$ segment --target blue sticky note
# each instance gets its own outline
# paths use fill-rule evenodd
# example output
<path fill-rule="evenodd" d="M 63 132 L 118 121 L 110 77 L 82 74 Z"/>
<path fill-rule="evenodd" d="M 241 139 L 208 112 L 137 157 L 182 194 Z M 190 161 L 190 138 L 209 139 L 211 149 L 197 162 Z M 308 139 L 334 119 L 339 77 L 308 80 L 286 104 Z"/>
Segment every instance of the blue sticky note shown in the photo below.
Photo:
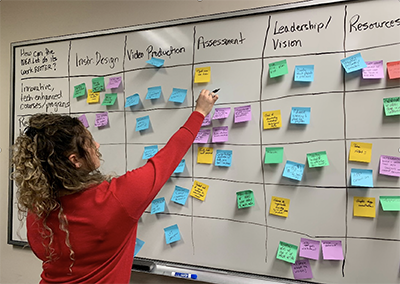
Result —
<path fill-rule="evenodd" d="M 140 131 L 145 130 L 149 128 L 150 122 L 149 116 L 143 116 L 145 117 L 136 118 L 136 126 L 135 131 Z"/>
<path fill-rule="evenodd" d="M 185 205 L 187 199 L 189 195 L 190 190 L 188 189 L 177 186 L 175 186 L 175 189 L 173 194 L 171 198 L 171 202 L 172 201 L 179 204 L 184 205 Z"/>
<path fill-rule="evenodd" d="M 155 155 L 158 151 L 158 146 L 156 145 L 151 145 L 153 146 L 148 146 L 144 148 L 144 152 L 142 158 L 143 159 L 149 159 Z"/>
<path fill-rule="evenodd" d="M 126 107 L 130 107 L 138 104 L 140 100 L 139 94 L 135 94 L 133 95 L 132 95 L 126 98 L 125 108 Z"/>
<path fill-rule="evenodd" d="M 174 173 L 182 173 L 184 171 L 185 165 L 185 159 L 182 159 L 181 161 L 175 170 Z"/>
<path fill-rule="evenodd" d="M 157 99 L 160 98 L 161 94 L 162 91 L 161 86 L 158 86 L 154 87 L 149 87 L 148 90 L 146 97 L 147 100 Z"/>
<path fill-rule="evenodd" d="M 310 116 L 311 108 L 309 107 L 292 107 L 290 122 L 292 124 L 309 124 L 310 122 Z"/>
<path fill-rule="evenodd" d="M 151 206 L 151 214 L 161 213 L 164 212 L 165 208 L 165 199 L 164 197 L 160 197 L 162 198 L 155 199 L 152 201 Z"/>
<path fill-rule="evenodd" d="M 176 224 L 169 227 L 165 228 L 164 229 L 164 230 L 166 242 L 168 244 L 178 241 L 181 239 L 179 229 L 177 225 Z"/>
<path fill-rule="evenodd" d="M 154 66 L 159 67 L 163 66 L 164 62 L 164 59 L 156 58 L 153 57 L 149 60 L 145 62 L 148 63 Z"/>
<path fill-rule="evenodd" d="M 298 65 L 300 66 L 295 66 L 295 81 L 302 82 L 310 82 L 314 81 L 314 65 Z"/>
<path fill-rule="evenodd" d="M 233 151 L 231 150 L 217 150 L 215 160 L 215 165 L 217 166 L 226 167 L 230 167 L 231 165 L 232 159 L 232 155 Z"/>
<path fill-rule="evenodd" d="M 138 238 L 136 238 L 135 246 L 134 255 L 135 257 L 137 254 L 141 249 L 145 243 L 145 242 L 141 240 Z"/>
<path fill-rule="evenodd" d="M 351 171 L 351 185 L 353 186 L 368 187 L 372 188 L 373 186 L 373 170 L 367 169 L 356 169 L 352 168 Z"/>
<path fill-rule="evenodd" d="M 303 174 L 305 165 L 291 161 L 287 161 L 284 169 L 283 176 L 285 177 L 299 181 L 301 181 Z"/>
<path fill-rule="evenodd" d="M 173 88 L 173 90 L 170 96 L 169 101 L 180 103 L 183 103 L 184 99 L 185 100 L 187 93 L 187 89 L 185 89 Z"/>
<path fill-rule="evenodd" d="M 363 59 L 360 53 L 358 53 L 348 57 L 341 60 L 341 63 L 347 74 L 348 73 L 349 73 L 360 70 L 367 67 L 367 65 Z"/>

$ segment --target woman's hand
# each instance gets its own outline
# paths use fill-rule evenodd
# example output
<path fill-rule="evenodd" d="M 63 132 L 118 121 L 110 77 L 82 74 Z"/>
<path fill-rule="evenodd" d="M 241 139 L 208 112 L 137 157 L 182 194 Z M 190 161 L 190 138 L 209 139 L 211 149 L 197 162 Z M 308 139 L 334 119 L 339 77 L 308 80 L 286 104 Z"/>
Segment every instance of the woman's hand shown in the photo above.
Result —
<path fill-rule="evenodd" d="M 195 111 L 197 111 L 201 113 L 205 116 L 209 114 L 213 107 L 215 103 L 218 99 L 218 95 L 217 95 L 213 93 L 208 90 L 203 89 L 200 93 L 198 99 L 196 100 L 196 104 Z"/>

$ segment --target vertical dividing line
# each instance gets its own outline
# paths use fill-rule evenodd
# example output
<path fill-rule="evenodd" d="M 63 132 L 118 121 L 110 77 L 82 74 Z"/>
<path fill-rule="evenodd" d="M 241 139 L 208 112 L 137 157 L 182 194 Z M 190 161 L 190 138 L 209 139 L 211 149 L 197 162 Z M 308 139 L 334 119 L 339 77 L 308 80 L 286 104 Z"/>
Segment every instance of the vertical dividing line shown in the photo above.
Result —
<path fill-rule="evenodd" d="M 70 60 L 72 44 L 72 41 L 69 41 L 68 56 L 67 67 L 68 65 L 68 93 L 69 111 L 69 115 L 71 115 L 71 87 L 70 72 Z"/>
<path fill-rule="evenodd" d="M 127 85 L 126 82 L 125 63 L 126 59 L 127 41 L 127 35 L 125 35 L 124 49 L 123 64 L 123 82 L 124 86 L 123 91 L 123 95 L 124 99 L 123 102 L 124 126 L 124 130 L 125 128 L 124 135 L 125 135 L 124 139 L 125 143 L 124 142 L 125 150 L 124 148 L 125 154 L 125 174 L 128 170 L 128 153 L 127 155 L 128 149 L 128 140 L 126 112 L 125 104 L 126 100 L 126 95 L 125 86 Z"/>

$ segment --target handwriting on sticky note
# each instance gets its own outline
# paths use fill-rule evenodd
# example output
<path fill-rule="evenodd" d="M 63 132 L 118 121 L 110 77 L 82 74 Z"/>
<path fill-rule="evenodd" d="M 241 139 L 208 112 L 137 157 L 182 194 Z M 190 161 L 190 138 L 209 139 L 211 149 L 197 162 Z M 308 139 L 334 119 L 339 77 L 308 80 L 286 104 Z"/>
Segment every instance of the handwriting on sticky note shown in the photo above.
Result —
<path fill-rule="evenodd" d="M 400 61 L 396 61 L 392 62 L 387 62 L 387 69 L 389 77 L 389 79 L 395 79 L 400 78 Z"/>
<path fill-rule="evenodd" d="M 290 203 L 290 199 L 283 198 L 272 196 L 271 199 L 270 209 L 269 213 L 275 215 L 284 217 L 288 217 Z"/>
<path fill-rule="evenodd" d="M 183 103 L 186 97 L 187 93 L 187 89 L 185 89 L 173 88 L 173 90 L 170 96 L 169 101 L 170 101 L 178 103 Z"/>
<path fill-rule="evenodd" d="M 85 114 L 82 115 L 78 117 L 78 118 L 87 129 L 89 126 L 89 124 L 87 118 Z"/>
<path fill-rule="evenodd" d="M 224 119 L 228 117 L 230 113 L 231 109 L 232 108 L 228 107 L 226 108 L 216 108 L 214 114 L 212 118 L 214 120 L 220 119 Z"/>
<path fill-rule="evenodd" d="M 246 190 L 242 191 L 236 192 L 238 208 L 239 209 L 251 207 L 255 205 L 254 194 L 252 190 Z"/>
<path fill-rule="evenodd" d="M 211 130 L 209 129 L 200 129 L 193 143 L 199 143 L 203 144 L 208 143 L 209 137 L 211 133 Z"/>
<path fill-rule="evenodd" d="M 301 181 L 303 174 L 305 165 L 291 161 L 288 160 L 285 165 L 283 176 L 285 177 L 299 181 Z"/>
<path fill-rule="evenodd" d="M 292 107 L 290 122 L 292 124 L 309 124 L 310 122 L 310 116 L 311 108 L 309 107 Z"/>
<path fill-rule="evenodd" d="M 201 67 L 195 69 L 195 74 L 194 83 L 203 83 L 210 82 L 211 74 L 211 67 Z"/>
<path fill-rule="evenodd" d="M 300 66 L 295 66 L 295 81 L 302 82 L 310 82 L 314 81 L 314 65 L 298 65 Z"/>
<path fill-rule="evenodd" d="M 358 169 L 352 168 L 351 171 L 351 184 L 352 186 L 369 187 L 373 187 L 373 171 L 370 169 Z"/>
<path fill-rule="evenodd" d="M 158 151 L 158 146 L 156 145 L 150 145 L 152 146 L 148 146 L 144 148 L 144 152 L 142 158 L 143 159 L 149 159 L 153 157 Z"/>
<path fill-rule="evenodd" d="M 298 247 L 295 245 L 287 243 L 280 241 L 276 258 L 290 263 L 295 263 L 297 255 Z"/>
<path fill-rule="evenodd" d="M 213 156 L 213 148 L 211 147 L 198 147 L 197 163 L 204 164 L 212 164 Z"/>
<path fill-rule="evenodd" d="M 190 190 L 182 187 L 176 186 L 175 185 L 175 189 L 173 194 L 171 200 L 172 201 L 179 204 L 184 205 L 185 205 L 186 202 L 189 195 Z"/>
<path fill-rule="evenodd" d="M 165 211 L 165 199 L 164 197 L 160 197 L 162 198 L 155 199 L 152 201 L 151 206 L 151 214 L 161 213 Z"/>
<path fill-rule="evenodd" d="M 338 241 L 334 240 L 322 240 L 321 242 L 322 246 L 323 258 L 325 260 L 342 260 L 344 259 L 343 252 L 342 243 L 339 239 Z"/>
<path fill-rule="evenodd" d="M 368 61 L 364 63 L 368 66 L 362 69 L 362 73 L 363 79 L 379 79 L 384 78 L 383 64 L 383 60 L 378 60 L 380 61 Z"/>
<path fill-rule="evenodd" d="M 310 240 L 312 239 L 301 238 L 299 252 L 299 256 L 312 259 L 317 260 L 319 259 L 320 249 L 320 241 Z"/>
<path fill-rule="evenodd" d="M 284 60 L 283 60 L 275 62 L 269 64 L 269 72 L 270 78 L 273 78 L 278 77 L 283 75 L 288 74 L 288 68 L 286 59 Z"/>
<path fill-rule="evenodd" d="M 395 157 L 391 156 L 381 155 L 380 158 L 380 163 L 379 172 L 381 175 L 385 175 L 397 177 L 400 177 L 400 157 Z"/>
<path fill-rule="evenodd" d="M 282 147 L 266 147 L 265 150 L 265 156 L 264 163 L 267 164 L 274 164 L 281 163 L 283 162 L 283 158 L 284 148 Z"/>
<path fill-rule="evenodd" d="M 223 142 L 227 142 L 228 140 L 228 126 L 221 126 L 219 127 L 213 127 L 212 132 L 213 130 L 212 137 L 212 142 L 214 143 Z"/>
<path fill-rule="evenodd" d="M 326 151 L 319 151 L 321 152 L 309 153 L 308 152 L 307 157 L 308 163 L 310 168 L 317 167 L 322 167 L 330 165 L 327 157 Z"/>
<path fill-rule="evenodd" d="M 164 227 L 165 238 L 166 240 L 166 244 L 168 244 L 181 240 L 180 233 L 178 226 L 176 224 L 169 227 L 165 228 Z"/>
<path fill-rule="evenodd" d="M 365 197 L 353 197 L 353 215 L 359 217 L 364 217 L 375 218 L 376 215 L 375 198 Z"/>
<path fill-rule="evenodd" d="M 215 166 L 226 167 L 230 167 L 232 162 L 232 157 L 233 151 L 231 150 L 218 150 L 216 151 L 215 162 Z"/>
<path fill-rule="evenodd" d="M 88 90 L 87 103 L 91 104 L 94 103 L 98 103 L 100 100 L 100 93 L 98 92 L 93 92 L 92 89 L 90 89 Z"/>
<path fill-rule="evenodd" d="M 109 82 L 106 88 L 108 89 L 112 89 L 117 88 L 119 87 L 122 81 L 122 77 L 120 76 L 116 77 L 113 77 L 109 78 Z"/>
<path fill-rule="evenodd" d="M 358 53 L 348 57 L 341 60 L 341 63 L 347 74 L 348 73 L 349 73 L 360 70 L 366 67 L 368 67 L 367 66 L 360 53 Z"/>
<path fill-rule="evenodd" d="M 383 101 L 385 113 L 386 116 L 400 115 L 400 97 L 393 97 L 391 98 L 384 98 Z"/>
<path fill-rule="evenodd" d="M 211 125 L 211 115 L 210 113 L 206 116 L 205 117 L 201 126 L 207 126 Z"/>
<path fill-rule="evenodd" d="M 379 198 L 383 211 L 400 211 L 400 196 L 380 196 Z"/>
<path fill-rule="evenodd" d="M 135 131 L 140 131 L 145 130 L 149 128 L 150 122 L 149 116 L 143 116 L 145 117 L 136 118 L 136 126 Z"/>
<path fill-rule="evenodd" d="M 369 163 L 371 161 L 372 147 L 372 143 L 355 142 L 351 142 L 351 144 L 349 154 L 349 161 L 353 161 Z"/>
<path fill-rule="evenodd" d="M 92 81 L 92 88 L 93 92 L 100 92 L 104 90 L 105 88 L 104 77 L 99 77 L 97 78 L 93 78 Z"/>
<path fill-rule="evenodd" d="M 234 123 L 239 123 L 249 121 L 251 120 L 251 105 L 245 105 L 247 106 L 235 107 L 234 110 Z"/>
<path fill-rule="evenodd" d="M 105 94 L 105 97 L 102 103 L 102 105 L 110 106 L 115 104 L 117 97 L 117 93 L 111 93 L 109 94 Z"/>
<path fill-rule="evenodd" d="M 138 238 L 136 238 L 135 245 L 134 256 L 138 255 L 137 254 L 141 249 L 145 243 L 145 242 L 141 240 Z"/>
<path fill-rule="evenodd" d="M 292 269 L 293 275 L 295 279 L 312 279 L 313 277 L 310 264 L 308 259 L 300 259 L 302 260 L 298 260 L 293 264 L 292 265 Z"/>
<path fill-rule="evenodd" d="M 95 127 L 103 127 L 107 125 L 108 123 L 108 113 L 106 112 L 102 113 L 98 113 L 96 114 L 95 123 Z"/>
<path fill-rule="evenodd" d="M 86 94 L 86 85 L 87 84 L 84 83 L 74 86 L 74 91 L 73 98 L 75 98 L 83 96 Z"/>
<path fill-rule="evenodd" d="M 269 111 L 263 112 L 263 128 L 266 129 L 271 129 L 280 128 L 282 125 L 281 113 L 280 110 L 277 110 L 273 111 Z"/>
<path fill-rule="evenodd" d="M 146 97 L 147 100 L 151 100 L 160 98 L 162 91 L 162 90 L 161 86 L 158 86 L 154 87 L 149 87 L 148 90 Z"/>
<path fill-rule="evenodd" d="M 209 187 L 209 186 L 205 184 L 195 180 L 191 190 L 190 195 L 191 196 L 202 201 L 204 201 L 208 191 Z"/>
<path fill-rule="evenodd" d="M 139 104 L 140 100 L 139 94 L 136 94 L 132 95 L 126 98 L 126 100 L 125 107 L 129 107 L 134 106 Z"/>
<path fill-rule="evenodd" d="M 184 171 L 185 167 L 185 159 L 182 159 L 181 161 L 175 170 L 174 173 L 182 173 Z"/>

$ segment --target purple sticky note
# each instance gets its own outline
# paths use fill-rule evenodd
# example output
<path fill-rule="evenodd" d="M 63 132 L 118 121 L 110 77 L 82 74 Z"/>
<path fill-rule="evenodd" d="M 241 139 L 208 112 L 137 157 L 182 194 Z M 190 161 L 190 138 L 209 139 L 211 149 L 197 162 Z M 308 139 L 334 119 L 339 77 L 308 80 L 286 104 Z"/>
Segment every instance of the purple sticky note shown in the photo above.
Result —
<path fill-rule="evenodd" d="M 210 129 L 200 129 L 193 143 L 208 143 L 208 141 L 211 131 Z"/>
<path fill-rule="evenodd" d="M 243 106 L 234 108 L 234 123 L 237 123 L 249 121 L 251 120 L 251 105 L 245 105 L 247 106 Z"/>
<path fill-rule="evenodd" d="M 400 177 L 400 157 L 395 157 L 391 156 L 381 155 L 380 159 L 380 163 L 379 172 L 382 175 L 394 176 L 395 177 Z"/>
<path fill-rule="evenodd" d="M 111 77 L 109 80 L 109 82 L 107 86 L 105 87 L 108 89 L 118 88 L 120 86 L 122 79 L 122 77 L 120 76 L 118 77 Z"/>
<path fill-rule="evenodd" d="M 364 63 L 368 66 L 362 69 L 362 73 L 363 79 L 379 79 L 384 78 L 384 75 L 383 60 L 378 60 L 380 61 L 367 61 Z"/>
<path fill-rule="evenodd" d="M 339 240 L 340 241 L 328 240 L 323 240 L 322 242 L 321 240 L 323 256 L 324 260 L 342 260 L 344 259 L 342 246 L 342 242 Z"/>
<path fill-rule="evenodd" d="M 209 126 L 211 123 L 211 117 L 210 113 L 206 116 L 205 117 L 201 126 Z"/>
<path fill-rule="evenodd" d="M 102 113 L 100 113 L 96 114 L 95 125 L 95 127 L 102 127 L 107 125 L 108 123 L 108 113 L 106 112 Z"/>
<path fill-rule="evenodd" d="M 85 114 L 82 115 L 78 117 L 78 118 L 87 129 L 89 126 L 87 119 Z"/>
<path fill-rule="evenodd" d="M 294 278 L 297 279 L 312 279 L 313 277 L 310 264 L 308 259 L 300 259 L 302 260 L 298 260 L 293 264 L 291 264 Z"/>
<path fill-rule="evenodd" d="M 219 119 L 224 119 L 228 117 L 230 113 L 231 109 L 232 108 L 229 107 L 225 108 L 216 108 L 212 119 L 214 120 Z"/>
<path fill-rule="evenodd" d="M 317 260 L 319 259 L 320 245 L 320 241 L 317 241 L 309 239 L 301 238 L 299 256 L 311 259 Z"/>
<path fill-rule="evenodd" d="M 228 140 L 228 126 L 222 126 L 220 127 L 213 127 L 213 131 L 212 140 L 213 143 L 218 142 L 227 142 Z"/>

